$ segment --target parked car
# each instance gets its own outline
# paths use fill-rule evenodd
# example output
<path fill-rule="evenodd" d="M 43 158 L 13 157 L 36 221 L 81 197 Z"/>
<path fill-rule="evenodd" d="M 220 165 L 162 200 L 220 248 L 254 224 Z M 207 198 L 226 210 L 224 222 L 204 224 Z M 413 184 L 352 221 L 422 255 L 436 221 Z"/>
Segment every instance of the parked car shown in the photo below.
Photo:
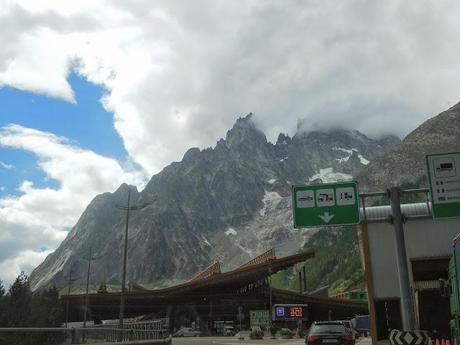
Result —
<path fill-rule="evenodd" d="M 292 338 L 294 333 L 288 328 L 281 328 L 280 333 L 282 339 L 290 339 Z"/>
<path fill-rule="evenodd" d="M 345 327 L 342 321 L 324 321 L 320 322 L 314 322 L 311 327 L 309 333 L 305 339 L 305 344 L 310 345 L 355 345 L 355 340 L 350 330 Z"/>
<path fill-rule="evenodd" d="M 224 326 L 223 334 L 226 336 L 234 336 L 236 333 L 234 327 L 230 325 L 225 325 L 227 326 Z"/>
<path fill-rule="evenodd" d="M 340 320 L 344 325 L 352 334 L 355 339 L 359 338 L 359 334 L 356 329 L 355 329 L 351 320 Z"/>
<path fill-rule="evenodd" d="M 177 337 L 194 337 L 201 336 L 201 332 L 189 327 L 184 327 L 180 329 L 172 336 Z"/>

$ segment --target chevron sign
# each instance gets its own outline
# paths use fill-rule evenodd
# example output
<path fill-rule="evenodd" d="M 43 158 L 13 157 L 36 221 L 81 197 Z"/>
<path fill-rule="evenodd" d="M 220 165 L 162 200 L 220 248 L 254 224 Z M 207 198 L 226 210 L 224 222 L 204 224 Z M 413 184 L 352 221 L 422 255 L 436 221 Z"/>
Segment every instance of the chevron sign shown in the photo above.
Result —
<path fill-rule="evenodd" d="M 390 343 L 393 345 L 428 345 L 429 341 L 428 331 L 407 331 L 391 330 L 389 337 Z"/>

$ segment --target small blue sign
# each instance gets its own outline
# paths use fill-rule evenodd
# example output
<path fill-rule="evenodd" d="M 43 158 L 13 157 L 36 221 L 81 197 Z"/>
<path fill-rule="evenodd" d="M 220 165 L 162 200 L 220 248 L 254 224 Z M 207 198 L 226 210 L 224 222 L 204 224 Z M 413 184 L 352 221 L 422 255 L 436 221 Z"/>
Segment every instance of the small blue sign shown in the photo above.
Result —
<path fill-rule="evenodd" d="M 285 308 L 283 307 L 276 307 L 276 316 L 279 317 L 284 317 L 285 315 Z"/>

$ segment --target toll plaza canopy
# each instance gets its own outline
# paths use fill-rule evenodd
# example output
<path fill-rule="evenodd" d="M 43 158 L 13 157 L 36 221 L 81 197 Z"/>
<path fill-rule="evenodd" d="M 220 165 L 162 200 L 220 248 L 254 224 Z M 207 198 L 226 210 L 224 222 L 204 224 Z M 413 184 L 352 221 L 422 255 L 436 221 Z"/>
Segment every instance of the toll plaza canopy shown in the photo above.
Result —
<path fill-rule="evenodd" d="M 221 272 L 219 262 L 214 263 L 185 283 L 170 287 L 152 290 L 130 291 L 125 293 L 125 317 L 137 317 L 143 315 L 148 315 L 153 318 L 169 318 L 171 329 L 193 324 L 198 328 L 212 333 L 217 322 L 233 323 L 242 318 L 248 324 L 250 310 L 270 310 L 270 305 L 286 303 L 297 303 L 308 304 L 309 321 L 351 317 L 357 314 L 368 314 L 367 303 L 354 302 L 325 297 L 312 296 L 285 290 L 270 288 L 269 277 L 273 274 L 291 267 L 314 257 L 314 252 L 310 251 L 284 257 L 276 258 L 275 249 L 270 250 L 231 271 Z M 93 293 L 88 296 L 88 303 L 90 319 L 98 320 L 105 319 L 117 319 L 119 314 L 120 292 L 109 293 Z M 69 306 L 69 321 L 82 321 L 85 302 L 85 294 L 65 295 L 61 297 L 63 303 Z M 238 315 L 238 306 L 242 311 L 243 316 Z"/>

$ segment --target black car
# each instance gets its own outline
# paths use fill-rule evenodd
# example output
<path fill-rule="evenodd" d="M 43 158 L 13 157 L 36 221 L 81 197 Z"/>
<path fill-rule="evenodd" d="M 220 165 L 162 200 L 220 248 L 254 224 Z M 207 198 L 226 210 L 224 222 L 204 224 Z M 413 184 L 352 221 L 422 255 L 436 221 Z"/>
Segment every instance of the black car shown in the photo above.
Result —
<path fill-rule="evenodd" d="M 344 325 L 341 321 L 324 321 L 322 322 L 317 322 L 313 323 L 310 329 L 309 333 L 306 337 L 305 342 L 308 345 L 355 345 L 355 340 L 351 332 Z"/>

